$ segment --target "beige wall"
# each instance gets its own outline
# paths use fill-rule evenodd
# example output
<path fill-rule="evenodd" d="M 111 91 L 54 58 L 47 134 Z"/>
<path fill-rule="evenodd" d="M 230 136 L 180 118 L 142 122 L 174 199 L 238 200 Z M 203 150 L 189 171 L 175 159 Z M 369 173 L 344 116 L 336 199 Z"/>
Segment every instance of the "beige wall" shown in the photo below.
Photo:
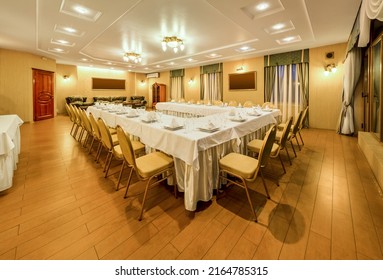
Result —
<path fill-rule="evenodd" d="M 223 64 L 223 102 L 228 102 L 231 100 L 235 100 L 238 102 L 243 104 L 245 101 L 249 100 L 256 104 L 262 104 L 264 101 L 264 57 L 256 57 L 258 58 L 253 58 L 239 61 L 227 62 Z M 240 90 L 231 91 L 229 90 L 228 79 L 228 75 L 232 73 L 238 73 L 237 68 L 238 70 L 241 66 L 244 72 L 252 71 L 256 71 L 257 75 L 257 88 L 255 91 L 251 90 L 239 91 Z"/>
<path fill-rule="evenodd" d="M 333 45 L 310 49 L 309 78 L 309 117 L 310 127 L 336 130 L 337 128 L 341 107 L 341 103 L 343 84 L 343 61 L 345 57 L 346 44 L 336 44 L 338 45 Z M 337 66 L 337 73 L 331 73 L 327 76 L 324 75 L 325 66 L 330 63 L 335 63 Z M 334 59 L 326 59 L 325 54 L 328 52 L 334 52 Z"/>
<path fill-rule="evenodd" d="M 49 59 L 34 55 L 15 51 L 0 49 L 0 114 L 17 114 L 25 122 L 33 121 L 33 91 L 32 68 L 55 72 L 56 72 L 56 64 L 54 60 Z"/>
<path fill-rule="evenodd" d="M 0 49 L 0 114 L 17 114 L 25 121 L 33 121 L 32 86 L 32 68 L 56 72 L 55 93 L 55 109 L 57 113 L 65 113 L 65 97 L 72 95 L 86 96 L 90 99 L 94 96 L 122 96 L 143 95 L 148 101 L 148 106 L 151 106 L 152 98 L 151 89 L 153 82 L 167 84 L 167 100 L 170 100 L 169 81 L 169 71 L 161 72 L 160 77 L 147 79 L 145 74 L 135 73 L 124 71 L 116 71 L 105 69 L 87 68 L 68 65 L 56 64 L 54 60 L 43 59 L 39 56 L 20 52 Z M 336 130 L 341 107 L 343 72 L 343 64 L 346 43 L 310 49 L 310 99 L 309 106 L 310 127 Z M 264 82 L 263 69 L 263 57 L 259 57 L 223 63 L 223 98 L 224 102 L 234 99 L 242 103 L 246 100 L 250 100 L 257 104 L 263 103 Z M 240 66 L 244 67 L 245 71 L 257 71 L 257 91 L 228 91 L 228 74 L 235 73 Z M 184 82 L 185 100 L 200 99 L 200 72 L 199 67 L 185 69 Z M 126 79 L 126 91 L 102 90 L 91 90 L 91 77 Z M 360 129 L 363 116 L 363 100 L 357 92 L 355 102 L 355 118 L 356 130 Z M 324 77 L 324 66 L 331 62 L 337 63 L 338 72 Z M 334 51 L 335 57 L 333 61 L 326 60 L 324 53 Z M 63 75 L 70 75 L 70 80 L 64 80 Z M 188 83 L 190 79 L 194 79 L 192 83 Z"/>

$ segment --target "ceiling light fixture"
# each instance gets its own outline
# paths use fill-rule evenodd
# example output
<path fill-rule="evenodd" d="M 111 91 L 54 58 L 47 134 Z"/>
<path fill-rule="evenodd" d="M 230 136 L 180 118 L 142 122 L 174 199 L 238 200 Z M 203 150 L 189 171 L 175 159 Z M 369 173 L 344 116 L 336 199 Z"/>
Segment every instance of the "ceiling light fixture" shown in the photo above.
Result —
<path fill-rule="evenodd" d="M 139 54 L 132 52 L 127 52 L 129 53 L 125 53 L 123 58 L 124 58 L 125 61 L 130 62 L 137 63 L 141 62 L 142 59 L 141 58 L 140 54 Z"/>
<path fill-rule="evenodd" d="M 263 11 L 269 8 L 270 5 L 268 3 L 262 2 L 264 3 L 261 3 L 256 6 L 256 10 L 261 11 Z"/>
<path fill-rule="evenodd" d="M 183 51 L 184 49 L 184 45 L 183 40 L 176 37 L 177 36 L 174 36 L 170 37 L 164 37 L 164 39 L 162 41 L 162 47 L 163 51 L 167 51 L 167 47 L 169 47 L 173 49 L 174 53 L 177 53 L 179 49 L 180 50 Z"/>

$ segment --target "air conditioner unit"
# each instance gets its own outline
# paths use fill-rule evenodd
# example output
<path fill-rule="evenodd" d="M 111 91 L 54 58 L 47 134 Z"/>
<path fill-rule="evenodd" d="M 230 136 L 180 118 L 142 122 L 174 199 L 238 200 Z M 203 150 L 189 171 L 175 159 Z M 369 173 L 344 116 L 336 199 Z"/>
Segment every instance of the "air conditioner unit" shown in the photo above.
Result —
<path fill-rule="evenodd" d="M 146 78 L 159 78 L 160 74 L 159 72 L 154 72 L 156 73 L 150 73 L 146 74 Z"/>

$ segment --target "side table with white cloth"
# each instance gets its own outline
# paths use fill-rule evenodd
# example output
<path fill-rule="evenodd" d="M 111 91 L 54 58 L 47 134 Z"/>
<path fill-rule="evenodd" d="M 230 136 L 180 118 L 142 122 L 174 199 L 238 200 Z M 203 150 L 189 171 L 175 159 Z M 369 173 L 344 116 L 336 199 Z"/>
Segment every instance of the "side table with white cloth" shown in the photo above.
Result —
<path fill-rule="evenodd" d="M 20 152 L 20 126 L 24 123 L 19 116 L 15 115 L 0 115 L 0 180 L 0 191 L 6 190 L 12 186 L 13 180 L 13 174 L 17 167 L 18 160 L 18 156 Z"/>
<path fill-rule="evenodd" d="M 280 110 L 273 110 L 269 112 L 263 112 L 257 116 L 248 115 L 245 108 L 236 108 L 236 114 L 243 116 L 244 120 L 233 121 L 228 112 L 214 114 L 197 118 L 184 118 L 163 114 L 155 122 L 146 122 L 145 118 L 146 114 L 155 114 L 155 112 L 146 112 L 134 117 L 124 114 L 105 111 L 94 107 L 88 107 L 87 111 L 92 113 L 95 117 L 102 117 L 110 127 L 120 125 L 127 133 L 139 137 L 140 141 L 150 147 L 164 152 L 174 157 L 176 171 L 178 190 L 184 193 L 184 201 L 186 210 L 195 211 L 198 201 L 210 201 L 213 195 L 213 190 L 218 186 L 218 162 L 221 157 L 233 151 L 246 153 L 246 143 L 255 138 L 260 138 L 271 124 L 276 123 L 276 119 L 280 114 Z M 215 123 L 217 129 L 210 132 L 201 130 L 211 123 Z M 168 129 L 173 122 L 180 124 L 180 129 Z"/>

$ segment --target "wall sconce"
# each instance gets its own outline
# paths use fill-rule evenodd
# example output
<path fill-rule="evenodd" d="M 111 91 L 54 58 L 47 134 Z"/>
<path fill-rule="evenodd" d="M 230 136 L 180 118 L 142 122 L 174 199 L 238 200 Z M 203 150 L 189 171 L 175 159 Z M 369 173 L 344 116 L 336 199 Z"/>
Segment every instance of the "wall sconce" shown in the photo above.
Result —
<path fill-rule="evenodd" d="M 140 83 L 142 86 L 146 84 L 146 81 L 145 80 L 141 80 Z"/>
<path fill-rule="evenodd" d="M 330 64 L 326 65 L 324 74 L 326 75 L 324 76 L 328 76 L 330 72 L 331 73 L 335 73 L 337 70 L 336 66 L 333 62 L 333 64 Z"/>
<path fill-rule="evenodd" d="M 70 76 L 68 75 L 63 75 L 64 80 L 69 80 Z"/>
<path fill-rule="evenodd" d="M 237 68 L 236 71 L 239 72 L 244 71 L 245 70 L 243 66 L 241 66 Z"/>
<path fill-rule="evenodd" d="M 194 84 L 194 79 L 192 78 L 190 78 L 188 82 L 189 86 L 190 85 Z"/>

